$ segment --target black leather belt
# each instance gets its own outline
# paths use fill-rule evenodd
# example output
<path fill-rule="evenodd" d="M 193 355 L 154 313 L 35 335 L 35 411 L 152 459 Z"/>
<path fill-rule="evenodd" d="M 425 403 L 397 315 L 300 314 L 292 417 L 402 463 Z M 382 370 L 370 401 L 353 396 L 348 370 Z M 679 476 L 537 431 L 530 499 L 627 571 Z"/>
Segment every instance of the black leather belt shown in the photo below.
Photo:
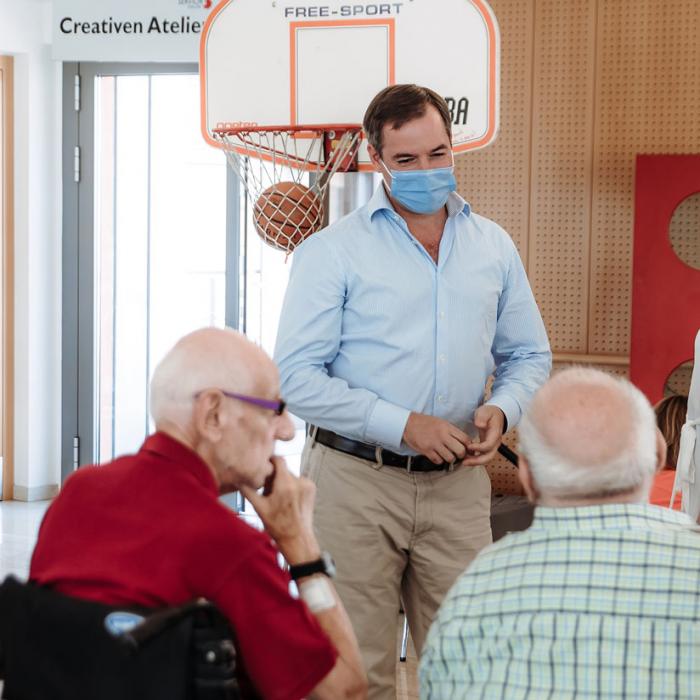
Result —
<path fill-rule="evenodd" d="M 377 448 L 373 446 L 338 435 L 331 431 L 310 426 L 309 432 L 312 436 L 315 428 L 315 440 L 320 443 L 335 450 L 376 463 L 378 462 Z M 381 464 L 387 466 L 404 469 L 408 471 L 427 472 L 450 470 L 454 467 L 454 463 L 443 462 L 439 464 L 434 463 L 424 456 L 411 456 L 401 455 L 382 448 L 380 452 Z"/>

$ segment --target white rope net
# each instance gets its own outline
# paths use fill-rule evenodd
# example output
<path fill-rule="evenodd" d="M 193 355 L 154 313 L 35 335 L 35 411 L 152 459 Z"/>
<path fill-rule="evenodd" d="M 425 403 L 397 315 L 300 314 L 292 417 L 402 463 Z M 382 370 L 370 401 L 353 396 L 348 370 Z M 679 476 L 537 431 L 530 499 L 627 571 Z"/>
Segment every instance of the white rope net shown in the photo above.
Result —
<path fill-rule="evenodd" d="M 252 128 L 248 130 L 238 127 L 230 129 L 222 125 L 214 131 L 214 135 L 223 145 L 229 164 L 243 184 L 251 203 L 256 230 L 266 243 L 289 254 L 306 238 L 323 227 L 325 220 L 326 194 L 330 180 L 335 173 L 357 170 L 357 154 L 361 137 L 361 127 L 356 125 Z M 309 186 L 303 181 L 305 173 L 311 173 Z"/>

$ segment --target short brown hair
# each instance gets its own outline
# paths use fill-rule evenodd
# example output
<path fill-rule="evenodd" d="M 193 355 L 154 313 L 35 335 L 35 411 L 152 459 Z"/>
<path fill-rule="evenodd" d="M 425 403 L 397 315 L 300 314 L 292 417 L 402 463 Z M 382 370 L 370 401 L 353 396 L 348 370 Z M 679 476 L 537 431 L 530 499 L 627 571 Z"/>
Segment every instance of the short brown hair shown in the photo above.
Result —
<path fill-rule="evenodd" d="M 381 154 L 383 145 L 382 140 L 382 132 L 385 125 L 389 123 L 392 128 L 397 129 L 412 120 L 424 116 L 427 107 L 431 105 L 437 109 L 444 123 L 447 134 L 451 139 L 451 115 L 446 101 L 433 90 L 413 84 L 400 84 L 386 87 L 375 96 L 366 111 L 363 121 L 364 132 L 369 143 Z"/>
<path fill-rule="evenodd" d="M 686 420 L 688 405 L 688 397 L 683 395 L 673 395 L 665 398 L 655 406 L 657 424 L 668 446 L 666 467 L 676 469 L 680 446 L 681 429 Z"/>

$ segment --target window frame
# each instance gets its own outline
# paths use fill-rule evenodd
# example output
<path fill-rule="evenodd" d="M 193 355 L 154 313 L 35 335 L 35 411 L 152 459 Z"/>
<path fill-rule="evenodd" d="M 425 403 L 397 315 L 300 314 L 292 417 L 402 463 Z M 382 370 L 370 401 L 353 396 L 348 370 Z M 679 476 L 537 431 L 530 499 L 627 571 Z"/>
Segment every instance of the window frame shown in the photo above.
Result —
<path fill-rule="evenodd" d="M 2 235 L 0 243 L 0 332 L 0 455 L 1 459 L 0 474 L 0 500 L 11 500 L 14 494 L 14 283 L 14 62 L 13 56 L 0 56 L 0 72 L 2 76 L 0 84 L 0 231 Z"/>

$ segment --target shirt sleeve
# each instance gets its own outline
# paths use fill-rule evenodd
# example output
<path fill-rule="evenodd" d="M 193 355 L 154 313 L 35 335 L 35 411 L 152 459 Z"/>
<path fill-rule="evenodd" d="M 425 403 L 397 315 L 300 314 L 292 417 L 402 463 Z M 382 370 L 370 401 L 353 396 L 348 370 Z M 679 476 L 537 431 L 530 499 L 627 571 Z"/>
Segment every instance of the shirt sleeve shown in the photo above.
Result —
<path fill-rule="evenodd" d="M 500 408 L 505 414 L 509 429 L 515 427 L 534 394 L 547 379 L 551 370 L 552 357 L 549 343 L 543 321 L 531 289 L 521 259 L 509 236 L 507 242 L 510 249 L 509 261 L 504 288 L 499 301 L 496 331 L 492 347 L 492 352 L 496 366 L 491 397 L 486 403 Z"/>
<path fill-rule="evenodd" d="M 277 564 L 277 552 L 271 543 L 265 543 L 245 559 L 220 585 L 211 600 L 232 623 L 245 672 L 261 697 L 271 700 L 298 700 L 306 696 L 334 668 L 337 652 L 315 618 L 302 601 L 293 597 L 289 590 L 290 578 Z"/>
<path fill-rule="evenodd" d="M 274 358 L 280 370 L 282 393 L 293 413 L 306 421 L 364 442 L 399 448 L 410 411 L 382 399 L 367 389 L 349 386 L 345 380 L 330 376 L 328 370 L 340 349 L 343 309 L 347 290 L 344 271 L 332 246 L 327 241 L 327 236 L 317 234 L 309 238 L 295 253 L 280 320 Z"/>

